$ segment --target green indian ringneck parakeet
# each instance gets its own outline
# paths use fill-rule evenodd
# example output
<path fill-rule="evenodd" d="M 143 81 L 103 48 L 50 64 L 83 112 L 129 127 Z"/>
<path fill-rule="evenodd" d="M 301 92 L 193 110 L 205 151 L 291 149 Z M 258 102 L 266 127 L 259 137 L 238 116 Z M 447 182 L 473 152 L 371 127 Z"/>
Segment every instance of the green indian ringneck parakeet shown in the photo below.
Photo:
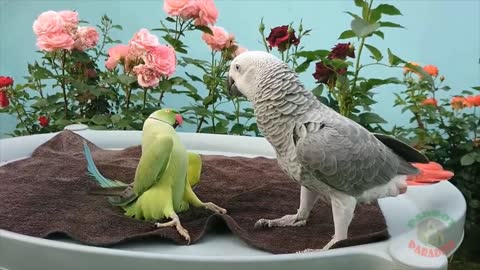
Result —
<path fill-rule="evenodd" d="M 134 182 L 129 185 L 117 180 L 109 180 L 102 176 L 94 164 L 90 151 L 86 143 L 83 144 L 89 173 L 102 188 L 92 190 L 92 194 L 107 195 L 111 204 L 122 207 L 125 211 L 125 215 L 142 220 L 159 220 L 170 217 L 171 221 L 164 223 L 154 223 L 157 228 L 162 227 L 175 226 L 178 231 L 190 243 L 190 237 L 186 229 L 181 224 L 177 214 L 189 209 L 190 205 L 194 207 L 203 207 L 218 213 L 225 214 L 226 210 L 210 202 L 205 203 L 200 200 L 192 190 L 192 186 L 199 181 L 202 163 L 199 154 L 188 153 L 175 131 L 175 127 L 183 122 L 182 117 L 175 111 L 171 109 L 162 109 L 151 114 L 144 123 L 142 134 L 142 154 L 136 170 Z"/>

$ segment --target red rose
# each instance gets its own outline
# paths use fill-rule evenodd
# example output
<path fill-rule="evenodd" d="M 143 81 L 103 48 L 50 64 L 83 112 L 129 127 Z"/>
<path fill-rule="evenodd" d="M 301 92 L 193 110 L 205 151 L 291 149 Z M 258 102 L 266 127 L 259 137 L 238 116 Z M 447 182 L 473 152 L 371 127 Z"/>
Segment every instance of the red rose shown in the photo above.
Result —
<path fill-rule="evenodd" d="M 315 73 L 312 74 L 313 76 L 317 81 L 319 83 L 328 84 L 329 80 L 334 84 L 336 80 L 336 74 L 344 75 L 347 71 L 347 68 L 340 68 L 335 71 L 334 73 L 333 68 L 333 67 L 325 65 L 325 63 L 321 62 L 317 62 L 316 65 Z"/>
<path fill-rule="evenodd" d="M 319 63 L 316 63 L 315 73 L 313 73 L 313 77 L 317 80 L 317 82 L 326 84 L 328 82 L 329 78 L 335 75 L 335 74 L 332 69 L 328 67 L 322 62 L 317 62 Z"/>
<path fill-rule="evenodd" d="M 47 127 L 49 123 L 49 119 L 45 116 L 40 116 L 38 119 L 40 126 L 45 127 L 46 125 Z"/>
<path fill-rule="evenodd" d="M 354 49 L 353 45 L 350 44 L 352 43 L 338 43 L 331 51 L 329 55 L 328 54 L 328 59 L 346 59 L 347 56 L 353 58 L 355 58 Z"/>
<path fill-rule="evenodd" d="M 12 78 L 7 76 L 0 76 L 0 88 L 12 86 L 14 82 Z"/>
<path fill-rule="evenodd" d="M 266 39 L 269 44 L 270 49 L 274 47 L 277 47 L 279 51 L 283 51 L 287 49 L 292 44 L 296 46 L 300 43 L 300 40 L 295 36 L 295 32 L 292 28 L 290 32 L 288 24 L 283 26 L 276 27 L 272 29 L 269 35 Z"/>
<path fill-rule="evenodd" d="M 9 99 L 7 95 L 6 91 L 0 91 L 0 109 L 1 109 L 5 108 L 9 106 Z"/>
<path fill-rule="evenodd" d="M 85 69 L 84 74 L 87 78 L 93 78 L 93 79 L 97 77 L 97 73 L 95 69 Z"/>

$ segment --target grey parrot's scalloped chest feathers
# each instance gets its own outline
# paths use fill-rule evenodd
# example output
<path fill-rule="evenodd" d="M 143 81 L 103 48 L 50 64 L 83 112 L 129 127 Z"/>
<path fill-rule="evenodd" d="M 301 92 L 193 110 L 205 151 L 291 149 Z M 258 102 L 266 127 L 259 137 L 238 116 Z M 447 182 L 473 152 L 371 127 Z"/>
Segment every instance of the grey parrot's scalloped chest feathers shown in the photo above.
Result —
<path fill-rule="evenodd" d="M 371 133 L 355 122 L 341 115 L 319 102 L 315 96 L 304 88 L 297 75 L 289 69 L 287 65 L 282 62 L 276 62 L 267 67 L 263 67 L 257 78 L 257 89 L 253 103 L 259 129 L 275 149 L 279 164 L 285 172 L 302 185 L 310 189 L 319 190 L 325 185 L 353 196 L 358 196 L 363 192 L 374 187 L 385 184 L 397 175 L 404 175 L 417 174 L 418 170 L 395 153 Z"/>

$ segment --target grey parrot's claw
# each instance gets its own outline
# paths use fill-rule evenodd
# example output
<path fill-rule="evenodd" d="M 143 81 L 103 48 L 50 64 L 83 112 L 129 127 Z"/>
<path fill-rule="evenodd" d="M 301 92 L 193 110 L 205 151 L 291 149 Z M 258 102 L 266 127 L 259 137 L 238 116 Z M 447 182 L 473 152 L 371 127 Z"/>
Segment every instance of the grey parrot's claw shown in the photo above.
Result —
<path fill-rule="evenodd" d="M 257 228 L 274 227 L 295 227 L 302 226 L 306 225 L 307 220 L 297 220 L 297 215 L 287 215 L 277 219 L 268 220 L 270 219 L 261 219 L 256 222 L 254 226 L 254 228 L 259 229 Z"/>
<path fill-rule="evenodd" d="M 257 229 L 263 228 L 266 227 L 270 227 L 268 223 L 268 220 L 264 219 L 262 219 L 258 220 L 254 225 L 254 228 Z"/>
<path fill-rule="evenodd" d="M 322 250 L 316 249 L 306 249 L 304 250 L 295 252 L 298 254 L 307 253 L 308 253 L 320 251 Z"/>
<path fill-rule="evenodd" d="M 335 238 L 335 234 L 333 237 L 332 235 L 332 238 L 329 243 L 328 243 L 321 249 L 324 250 L 329 250 L 333 245 L 339 241 L 339 240 Z"/>

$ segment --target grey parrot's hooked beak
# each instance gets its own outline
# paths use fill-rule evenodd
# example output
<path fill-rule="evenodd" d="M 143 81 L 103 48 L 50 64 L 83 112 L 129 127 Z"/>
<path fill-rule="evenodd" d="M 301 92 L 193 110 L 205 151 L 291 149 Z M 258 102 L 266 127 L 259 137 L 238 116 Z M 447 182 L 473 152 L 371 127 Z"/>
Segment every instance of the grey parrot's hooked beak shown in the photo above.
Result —
<path fill-rule="evenodd" d="M 239 90 L 235 84 L 235 82 L 229 75 L 227 83 L 227 89 L 230 96 L 234 97 L 243 96 L 241 92 Z"/>

